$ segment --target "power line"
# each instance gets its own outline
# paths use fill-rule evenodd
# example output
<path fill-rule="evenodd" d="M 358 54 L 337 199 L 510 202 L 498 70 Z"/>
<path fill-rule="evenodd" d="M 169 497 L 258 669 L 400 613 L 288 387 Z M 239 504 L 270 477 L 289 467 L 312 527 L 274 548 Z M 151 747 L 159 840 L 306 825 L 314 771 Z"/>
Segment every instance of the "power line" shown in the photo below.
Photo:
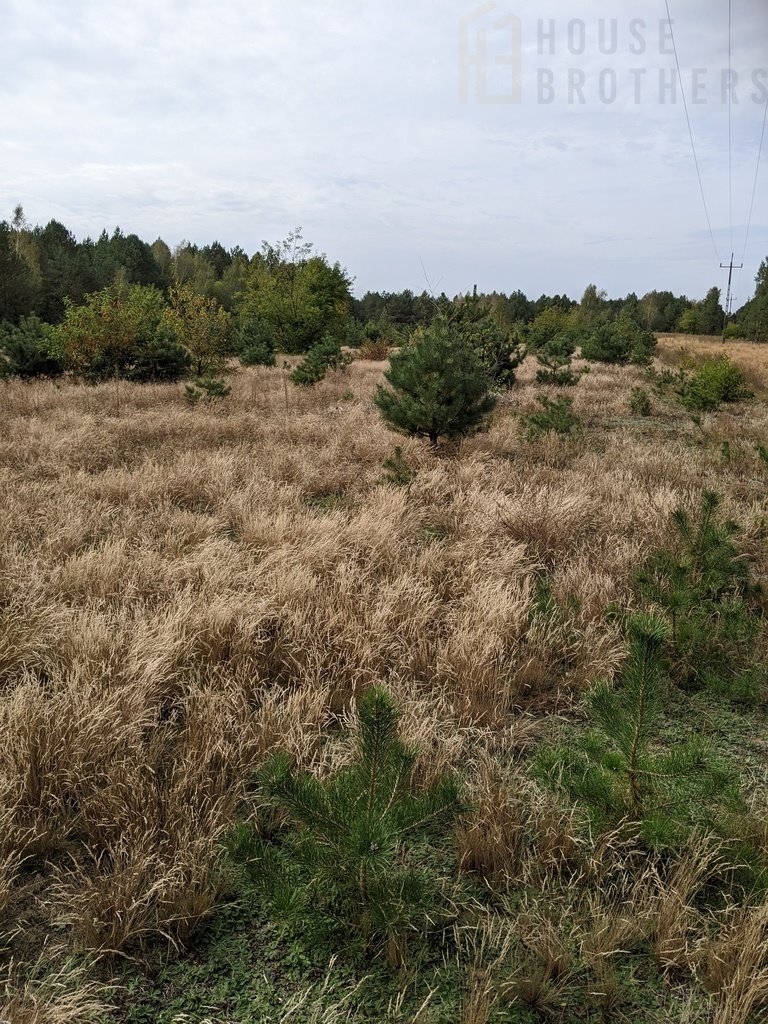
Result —
<path fill-rule="evenodd" d="M 732 0 L 729 0 L 728 7 L 728 138 L 729 160 L 729 214 L 731 249 L 733 253 L 733 172 L 732 149 L 732 101 L 733 89 L 732 66 Z"/>
<path fill-rule="evenodd" d="M 699 162 L 697 156 L 683 80 L 680 65 L 669 4 L 669 0 L 665 0 L 667 14 L 674 53 L 678 77 L 680 84 L 691 146 L 695 167 L 709 232 L 716 258 L 720 260 L 720 254 L 716 244 L 702 180 Z"/>
<path fill-rule="evenodd" d="M 752 223 L 755 201 L 758 183 L 762 152 L 766 133 L 766 127 L 768 123 L 768 97 L 766 101 L 759 148 L 758 150 L 757 163 L 751 201 L 742 261 L 743 262 L 746 255 L 749 237 Z"/>

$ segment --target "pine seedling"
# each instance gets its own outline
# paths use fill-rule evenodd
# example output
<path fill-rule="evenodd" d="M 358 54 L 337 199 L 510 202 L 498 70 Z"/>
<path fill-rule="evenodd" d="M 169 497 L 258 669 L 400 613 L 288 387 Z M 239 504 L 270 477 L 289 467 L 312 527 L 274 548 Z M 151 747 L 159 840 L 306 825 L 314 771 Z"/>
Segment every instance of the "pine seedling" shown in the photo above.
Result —
<path fill-rule="evenodd" d="M 707 823 L 717 802 L 732 796 L 732 777 L 703 740 L 695 739 L 666 750 L 659 742 L 666 674 L 663 652 L 670 632 L 667 623 L 657 616 L 639 615 L 628 621 L 630 650 L 621 679 L 615 688 L 602 681 L 591 691 L 585 702 L 592 729 L 577 742 L 543 751 L 537 759 L 537 770 L 586 810 L 594 824 L 601 829 L 626 821 L 639 826 L 641 836 L 650 847 L 661 848 L 677 845 L 694 826 Z"/>
<path fill-rule="evenodd" d="M 192 407 L 204 399 L 208 404 L 225 398 L 231 393 L 231 386 L 227 385 L 221 378 L 197 378 L 193 383 L 185 384 L 185 398 Z"/>
<path fill-rule="evenodd" d="M 645 389 L 641 387 L 633 387 L 630 394 L 628 401 L 629 410 L 633 415 L 646 418 L 652 415 L 652 407 L 649 395 Z"/>
<path fill-rule="evenodd" d="M 575 342 L 566 334 L 559 334 L 536 351 L 536 358 L 541 367 L 536 372 L 536 383 L 561 387 L 575 386 L 581 378 L 581 374 L 571 368 L 571 358 L 575 350 Z"/>
<path fill-rule="evenodd" d="M 564 397 L 551 399 L 546 395 L 541 395 L 536 398 L 542 408 L 541 411 L 528 414 L 523 420 L 527 438 L 533 440 L 547 433 L 552 432 L 562 436 L 569 436 L 580 431 L 581 427 L 581 422 L 576 414 L 572 411 L 573 399 Z"/>
<path fill-rule="evenodd" d="M 416 475 L 415 471 L 403 456 L 401 446 L 396 446 L 393 454 L 384 460 L 382 465 L 384 472 L 381 478 L 381 482 L 401 487 L 409 487 Z"/>
<path fill-rule="evenodd" d="M 338 370 L 346 368 L 351 361 L 351 357 L 343 352 L 340 344 L 333 338 L 327 335 L 319 342 L 309 349 L 302 361 L 291 374 L 291 382 L 298 386 L 309 387 L 324 380 L 329 370 Z"/>
<path fill-rule="evenodd" d="M 673 678 L 683 686 L 708 686 L 742 700 L 753 700 L 760 685 L 760 672 L 754 662 L 754 654 L 761 622 L 749 603 L 760 591 L 753 581 L 748 563 L 739 555 L 734 542 L 738 529 L 732 521 L 719 522 L 717 515 L 722 499 L 715 492 L 705 492 L 695 519 L 682 507 L 671 514 L 679 536 L 675 549 L 664 549 L 650 557 L 635 578 L 640 596 L 666 612 L 671 629 L 669 653 Z"/>
<path fill-rule="evenodd" d="M 287 755 L 277 754 L 270 758 L 258 776 L 265 796 L 275 808 L 287 815 L 291 825 L 280 847 L 270 846 L 253 836 L 246 842 L 238 839 L 242 859 L 279 916 L 303 928 L 319 916 L 332 925 L 346 930 L 366 949 L 383 949 L 392 964 L 401 964 L 409 931 L 424 928 L 438 901 L 438 882 L 426 869 L 409 866 L 407 844 L 425 845 L 430 835 L 439 834 L 459 810 L 456 782 L 447 774 L 428 788 L 417 790 L 411 781 L 417 752 L 403 743 L 398 734 L 398 714 L 392 698 L 382 689 L 372 688 L 360 703 L 356 761 L 325 780 L 295 769 Z"/>

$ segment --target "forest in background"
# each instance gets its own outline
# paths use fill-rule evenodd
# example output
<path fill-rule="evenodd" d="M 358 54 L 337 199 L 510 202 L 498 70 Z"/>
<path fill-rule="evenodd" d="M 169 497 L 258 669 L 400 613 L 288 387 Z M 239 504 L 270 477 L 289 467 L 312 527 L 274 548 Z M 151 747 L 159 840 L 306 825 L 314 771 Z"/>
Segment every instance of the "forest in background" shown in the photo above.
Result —
<path fill-rule="evenodd" d="M 194 350 L 215 348 L 218 356 L 257 352 L 252 362 L 270 361 L 270 352 L 302 353 L 329 334 L 338 344 L 357 347 L 372 337 L 396 345 L 411 330 L 429 325 L 437 312 L 454 310 L 466 300 L 467 295 L 368 291 L 359 299 L 352 294 L 353 277 L 337 262 L 332 263 L 295 231 L 279 244 L 264 243 L 260 251 L 249 256 L 240 246 L 228 250 L 217 241 L 201 247 L 184 241 L 172 250 L 161 238 L 150 244 L 119 229 L 80 241 L 59 221 L 31 227 L 19 205 L 10 221 L 0 222 L 0 374 L 26 376 L 51 375 L 67 369 L 83 370 L 94 379 L 118 369 L 131 380 L 166 380 L 204 371 L 207 357 Z M 720 290 L 714 286 L 700 302 L 664 290 L 612 299 L 591 284 L 578 302 L 564 295 L 543 295 L 533 300 L 519 290 L 476 295 L 478 303 L 500 327 L 522 336 L 539 315 L 556 306 L 586 326 L 613 322 L 624 315 L 645 331 L 714 335 L 758 341 L 768 341 L 768 259 L 758 270 L 755 296 L 726 323 Z M 94 320 L 111 336 L 125 334 L 124 316 L 116 318 L 115 307 L 132 309 L 132 333 L 142 338 L 129 344 L 95 339 Z M 199 336 L 205 319 L 209 338 L 190 344 L 193 320 Z M 79 332 L 78 353 L 71 352 L 73 330 Z"/>

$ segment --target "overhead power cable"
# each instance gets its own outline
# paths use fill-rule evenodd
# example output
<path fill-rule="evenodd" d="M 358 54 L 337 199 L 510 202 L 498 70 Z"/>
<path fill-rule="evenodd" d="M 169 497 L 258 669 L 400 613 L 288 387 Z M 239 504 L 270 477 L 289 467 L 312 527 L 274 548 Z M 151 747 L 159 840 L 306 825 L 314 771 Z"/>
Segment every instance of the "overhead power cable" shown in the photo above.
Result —
<path fill-rule="evenodd" d="M 746 256 L 747 249 L 753 218 L 754 208 L 759 178 L 761 159 L 768 122 L 768 97 L 766 101 L 763 119 L 761 136 L 758 150 L 757 161 L 755 176 L 751 199 L 749 215 L 742 259 L 743 263 Z"/>
<path fill-rule="evenodd" d="M 716 257 L 719 261 L 720 254 L 716 244 L 702 179 L 699 161 L 697 156 L 684 84 L 681 72 L 680 64 L 670 9 L 669 0 L 665 0 L 667 15 L 669 23 L 678 77 L 680 84 L 689 136 L 699 187 L 710 237 Z"/>
<path fill-rule="evenodd" d="M 729 195 L 729 216 L 731 253 L 734 249 L 733 238 L 733 170 L 732 147 L 732 103 L 733 89 L 732 66 L 732 0 L 729 0 L 728 7 L 728 141 Z"/>

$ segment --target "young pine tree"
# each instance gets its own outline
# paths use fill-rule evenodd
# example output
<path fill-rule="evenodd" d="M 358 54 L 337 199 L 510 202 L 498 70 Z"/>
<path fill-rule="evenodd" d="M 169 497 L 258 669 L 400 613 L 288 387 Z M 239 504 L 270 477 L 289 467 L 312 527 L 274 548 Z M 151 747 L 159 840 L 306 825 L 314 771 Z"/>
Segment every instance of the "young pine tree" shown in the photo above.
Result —
<path fill-rule="evenodd" d="M 738 554 L 734 541 L 738 527 L 732 522 L 719 520 L 717 513 L 723 499 L 715 492 L 704 492 L 695 518 L 681 507 L 671 514 L 679 536 L 674 548 L 660 550 L 648 559 L 635 578 L 640 595 L 666 613 L 670 626 L 669 656 L 673 678 L 684 686 L 698 687 L 704 685 L 739 699 L 753 699 L 760 682 L 760 672 L 754 660 L 761 622 L 754 600 L 760 589 L 754 584 L 748 562 Z"/>
<path fill-rule="evenodd" d="M 455 439 L 473 434 L 483 428 L 496 403 L 490 392 L 490 382 L 480 357 L 458 328 L 441 315 L 425 330 L 415 336 L 409 344 L 391 358 L 390 367 L 384 375 L 390 387 L 379 386 L 375 401 L 383 417 L 392 428 L 404 434 L 427 437 L 434 449 L 441 437 Z"/>
<path fill-rule="evenodd" d="M 351 360 L 349 356 L 343 352 L 340 343 L 331 336 L 327 334 L 322 340 L 310 348 L 302 361 L 291 374 L 291 381 L 298 386 L 308 387 L 323 381 L 328 371 L 344 369 Z"/>
<path fill-rule="evenodd" d="M 561 788 L 569 797 L 584 806 L 596 827 L 609 827 L 625 820 L 637 824 L 645 841 L 652 847 L 676 846 L 694 825 L 709 824 L 717 814 L 718 802 L 733 798 L 731 773 L 718 761 L 704 740 L 696 739 L 667 748 L 658 743 L 667 673 L 663 655 L 670 628 L 661 618 L 640 614 L 629 622 L 630 651 L 621 679 L 614 688 L 603 682 L 594 687 L 585 702 L 592 729 L 576 742 L 544 751 L 538 758 L 537 771 Z"/>
<path fill-rule="evenodd" d="M 360 704 L 357 760 L 326 780 L 294 769 L 287 755 L 274 755 L 258 775 L 269 802 L 287 815 L 292 825 L 279 848 L 259 840 L 247 826 L 240 826 L 233 837 L 233 850 L 279 915 L 305 928 L 319 918 L 348 931 L 364 948 L 383 947 L 392 964 L 401 963 L 408 931 L 426 926 L 429 912 L 436 907 L 438 896 L 436 879 L 424 868 L 409 866 L 406 843 L 424 843 L 429 834 L 446 827 L 458 809 L 456 783 L 447 774 L 427 789 L 417 790 L 411 782 L 416 753 L 399 739 L 397 710 L 390 696 L 383 689 L 370 689 Z"/>
<path fill-rule="evenodd" d="M 582 375 L 571 368 L 571 358 L 575 350 L 575 342 L 571 336 L 565 333 L 557 336 L 536 350 L 536 357 L 541 369 L 537 369 L 536 379 L 537 383 L 563 387 L 575 386 Z"/>

